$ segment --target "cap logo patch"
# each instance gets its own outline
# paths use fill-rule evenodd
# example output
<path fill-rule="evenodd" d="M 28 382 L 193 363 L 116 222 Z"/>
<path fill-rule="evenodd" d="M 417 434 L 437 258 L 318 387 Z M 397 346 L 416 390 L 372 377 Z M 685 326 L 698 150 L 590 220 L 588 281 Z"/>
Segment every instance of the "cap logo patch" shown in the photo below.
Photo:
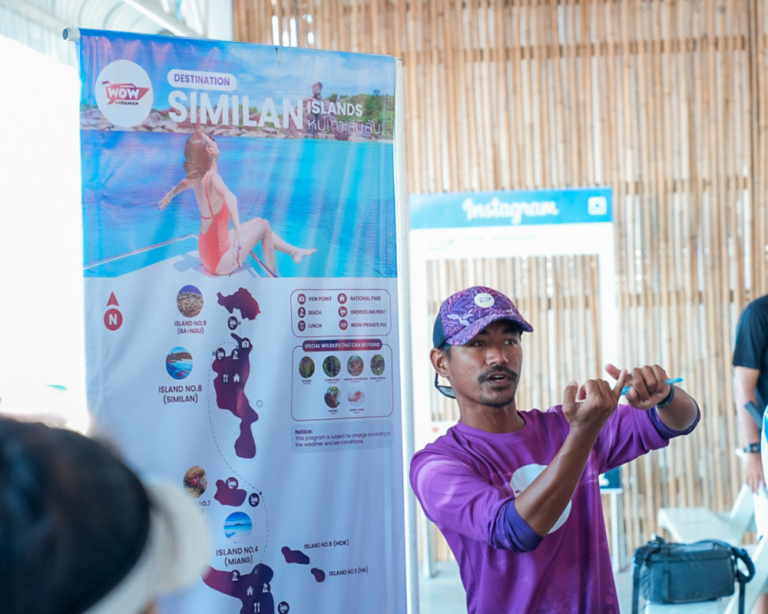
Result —
<path fill-rule="evenodd" d="M 493 306 L 495 302 L 495 300 L 491 294 L 487 293 L 479 293 L 474 297 L 474 301 L 476 305 L 482 308 L 489 308 Z"/>

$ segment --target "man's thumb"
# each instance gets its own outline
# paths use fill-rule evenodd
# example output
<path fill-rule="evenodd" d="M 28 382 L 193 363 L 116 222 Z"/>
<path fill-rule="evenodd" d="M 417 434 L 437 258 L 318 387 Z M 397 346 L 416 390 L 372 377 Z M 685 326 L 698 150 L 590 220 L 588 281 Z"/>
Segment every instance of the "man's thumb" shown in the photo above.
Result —
<path fill-rule="evenodd" d="M 575 407 L 576 403 L 576 397 L 578 389 L 578 384 L 574 381 L 570 381 L 566 386 L 564 391 L 563 408 L 571 408 Z"/>

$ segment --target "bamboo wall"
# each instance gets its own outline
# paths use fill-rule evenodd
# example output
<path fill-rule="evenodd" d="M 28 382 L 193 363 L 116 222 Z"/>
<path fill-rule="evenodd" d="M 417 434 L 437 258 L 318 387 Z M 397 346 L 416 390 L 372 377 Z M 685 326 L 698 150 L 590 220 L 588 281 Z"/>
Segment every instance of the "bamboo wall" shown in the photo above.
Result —
<path fill-rule="evenodd" d="M 731 357 L 735 321 L 747 301 L 766 292 L 768 125 L 766 4 L 758 0 L 334 0 L 235 0 L 235 30 L 238 40 L 273 44 L 273 24 L 279 39 L 302 47 L 388 54 L 404 59 L 407 179 L 409 193 L 605 185 L 614 188 L 620 359 L 624 367 L 658 361 L 671 374 L 685 378 L 685 388 L 700 401 L 704 418 L 696 433 L 629 465 L 624 477 L 628 547 L 633 549 L 657 530 L 655 519 L 658 506 L 707 505 L 720 512 L 730 506 L 741 481 L 741 467 L 733 451 L 740 444 L 731 397 Z M 544 315 L 543 307 L 516 290 L 522 283 L 541 284 L 545 274 L 575 290 L 568 300 L 592 302 L 574 289 L 587 288 L 588 259 L 577 265 L 530 260 L 449 263 L 460 286 L 469 267 L 495 267 L 499 286 L 524 303 L 523 314 L 534 319 Z M 599 350 L 565 342 L 571 349 L 553 378 L 528 383 L 520 399 L 556 399 L 560 380 L 579 376 L 578 368 L 597 376 Z M 543 340 L 530 337 L 531 364 L 543 364 Z M 561 319 L 565 303 L 549 302 L 548 318 Z M 580 324 L 594 326 L 591 312 Z"/>

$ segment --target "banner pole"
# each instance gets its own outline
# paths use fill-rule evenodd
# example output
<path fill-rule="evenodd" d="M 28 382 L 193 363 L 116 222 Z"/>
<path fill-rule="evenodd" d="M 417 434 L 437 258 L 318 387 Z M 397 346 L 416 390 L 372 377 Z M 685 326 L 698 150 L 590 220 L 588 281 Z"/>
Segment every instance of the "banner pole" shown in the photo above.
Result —
<path fill-rule="evenodd" d="M 80 32 L 79 28 L 73 27 L 66 27 L 62 32 L 62 36 L 63 40 L 70 42 L 77 42 L 80 38 Z"/>
<path fill-rule="evenodd" d="M 395 109 L 395 141 L 394 148 L 395 170 L 395 194 L 397 214 L 397 233 L 401 363 L 403 456 L 406 545 L 406 562 L 408 609 L 409 614 L 419 614 L 418 568 L 418 530 L 415 495 L 410 487 L 408 476 L 410 459 L 415 452 L 412 369 L 410 312 L 410 267 L 408 255 L 408 243 L 409 220 L 405 161 L 404 100 L 403 93 L 402 60 L 397 58 Z"/>

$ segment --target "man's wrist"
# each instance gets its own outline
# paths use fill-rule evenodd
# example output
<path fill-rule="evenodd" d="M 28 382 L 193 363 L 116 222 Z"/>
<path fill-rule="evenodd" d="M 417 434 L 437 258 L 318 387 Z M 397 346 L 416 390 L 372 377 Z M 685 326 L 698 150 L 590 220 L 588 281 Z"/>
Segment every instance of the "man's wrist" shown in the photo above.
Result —
<path fill-rule="evenodd" d="M 565 441 L 562 449 L 568 452 L 573 451 L 580 451 L 586 449 L 591 449 L 595 444 L 602 429 L 602 425 L 588 424 L 590 425 L 571 425 L 569 433 Z"/>
<path fill-rule="evenodd" d="M 670 384 L 670 390 L 667 396 L 660 402 L 656 406 L 657 409 L 663 409 L 670 405 L 674 399 L 675 393 L 675 386 L 672 384 Z"/>
<path fill-rule="evenodd" d="M 760 441 L 756 443 L 750 443 L 746 445 L 743 449 L 744 453 L 751 454 L 757 454 L 761 453 L 761 446 Z"/>

